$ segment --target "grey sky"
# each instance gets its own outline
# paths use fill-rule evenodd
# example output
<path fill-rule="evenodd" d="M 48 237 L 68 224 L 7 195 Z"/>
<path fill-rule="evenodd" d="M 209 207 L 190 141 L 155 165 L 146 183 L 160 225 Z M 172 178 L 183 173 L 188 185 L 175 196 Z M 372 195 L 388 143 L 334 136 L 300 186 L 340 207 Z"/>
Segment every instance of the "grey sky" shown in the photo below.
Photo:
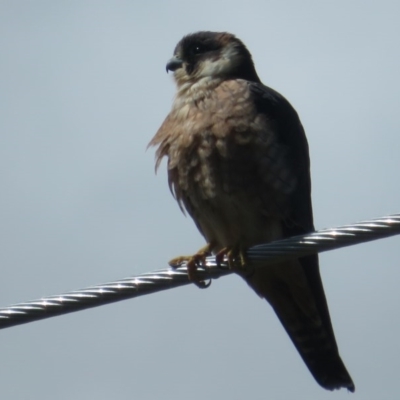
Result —
<path fill-rule="evenodd" d="M 400 86 L 400 4 L 396 1 L 209 1 L 196 2 L 180 1 L 21 1 L 0 1 L 0 236 L 1 306 L 165 267 L 168 258 L 196 251 L 204 243 L 191 220 L 182 215 L 168 191 L 164 167 L 154 176 L 153 150 L 144 150 L 170 108 L 175 88 L 164 67 L 178 40 L 186 33 L 202 30 L 227 30 L 241 38 L 251 51 L 261 80 L 286 96 L 299 113 L 308 135 L 312 165 L 314 218 L 318 229 L 399 212 Z M 326 392 L 315 383 L 268 304 L 260 300 L 237 276 L 216 280 L 208 290 L 187 287 L 0 331 L 0 396 L 5 399 L 195 399 L 349 399 L 394 399 L 398 394 L 398 375 L 400 368 L 399 236 L 321 255 L 321 269 L 340 352 L 356 384 L 356 394 Z"/>

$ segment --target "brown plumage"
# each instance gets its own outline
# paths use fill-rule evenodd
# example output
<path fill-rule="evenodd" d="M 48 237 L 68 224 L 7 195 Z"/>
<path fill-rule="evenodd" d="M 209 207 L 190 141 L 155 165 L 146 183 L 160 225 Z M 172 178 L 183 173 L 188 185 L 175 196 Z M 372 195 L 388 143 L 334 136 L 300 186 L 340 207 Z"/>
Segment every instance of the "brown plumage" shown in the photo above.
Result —
<path fill-rule="evenodd" d="M 165 155 L 168 159 L 169 185 L 181 208 L 189 213 L 215 254 L 223 249 L 244 248 L 314 230 L 312 213 L 308 147 L 304 131 L 296 112 L 285 98 L 260 82 L 249 52 L 240 40 L 228 33 L 200 32 L 182 38 L 166 68 L 173 71 L 178 90 L 172 109 L 150 144 L 158 147 L 156 154 L 156 168 Z M 321 386 L 331 390 L 343 387 L 354 392 L 354 385 L 339 355 L 319 272 L 318 257 L 315 255 L 267 267 L 256 267 L 251 275 L 237 271 L 258 294 L 270 303 L 310 371 Z"/>

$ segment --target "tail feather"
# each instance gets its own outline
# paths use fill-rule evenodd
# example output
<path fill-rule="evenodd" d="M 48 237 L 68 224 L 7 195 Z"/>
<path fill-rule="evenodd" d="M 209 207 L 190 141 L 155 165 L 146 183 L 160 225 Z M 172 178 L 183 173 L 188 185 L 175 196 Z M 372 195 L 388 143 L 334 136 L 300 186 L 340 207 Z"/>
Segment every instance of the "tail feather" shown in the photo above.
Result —
<path fill-rule="evenodd" d="M 279 307 L 273 306 L 274 310 L 299 353 L 309 370 L 319 384 L 326 389 L 331 390 L 343 388 L 347 388 L 351 392 L 355 392 L 355 386 L 344 364 L 339 355 L 336 343 L 332 341 L 323 325 L 317 324 L 313 321 L 305 317 L 299 319 L 295 324 L 293 320 L 290 321 L 286 320 Z M 294 302 L 293 307 L 297 307 Z"/>
<path fill-rule="evenodd" d="M 251 276 L 243 276 L 251 287 L 271 304 L 286 331 L 311 373 L 320 385 L 329 390 L 345 388 L 354 393 L 355 386 L 339 354 L 331 323 L 328 309 L 318 269 L 318 259 L 311 257 L 266 267 L 256 268 Z M 310 262 L 303 268 L 302 261 Z"/>

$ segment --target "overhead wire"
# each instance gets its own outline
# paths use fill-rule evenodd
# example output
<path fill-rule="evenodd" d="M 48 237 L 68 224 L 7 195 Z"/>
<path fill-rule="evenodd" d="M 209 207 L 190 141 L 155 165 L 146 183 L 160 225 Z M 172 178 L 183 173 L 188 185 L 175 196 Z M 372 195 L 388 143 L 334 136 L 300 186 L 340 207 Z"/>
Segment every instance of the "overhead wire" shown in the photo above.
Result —
<path fill-rule="evenodd" d="M 6 307 L 0 309 L 0 329 L 82 310 L 161 291 L 193 283 L 188 278 L 187 267 L 184 263 L 176 268 L 171 267 L 130 277 L 61 294 L 45 297 L 35 300 L 23 302 Z M 400 214 L 394 214 L 383 217 L 364 221 L 353 224 L 313 232 L 281 240 L 255 246 L 247 250 L 246 260 L 250 263 L 262 263 L 262 268 L 268 268 L 268 264 L 274 264 L 291 258 L 295 258 L 357 244 L 400 234 Z M 232 273 L 225 260 L 221 265 L 217 265 L 215 257 L 211 256 L 206 258 L 205 264 L 199 266 L 197 271 L 199 278 L 204 280 L 215 279 L 223 276 Z"/>

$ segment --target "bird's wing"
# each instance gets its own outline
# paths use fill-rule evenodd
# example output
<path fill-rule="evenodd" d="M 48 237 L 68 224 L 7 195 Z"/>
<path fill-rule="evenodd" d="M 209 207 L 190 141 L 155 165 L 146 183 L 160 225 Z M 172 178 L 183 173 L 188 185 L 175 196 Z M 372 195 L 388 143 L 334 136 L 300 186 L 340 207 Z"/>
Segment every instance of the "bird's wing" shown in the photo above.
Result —
<path fill-rule="evenodd" d="M 343 386 L 354 392 L 354 385 L 339 355 L 319 270 L 318 254 L 300 258 L 287 267 L 287 272 L 292 276 L 287 278 L 287 282 L 291 282 L 292 288 L 287 295 L 276 292 L 276 299 L 269 299 L 278 316 L 303 359 L 318 382 L 329 390 Z M 304 130 L 296 112 L 287 100 L 274 90 L 259 83 L 250 83 L 249 87 L 258 112 L 266 115 L 275 132 L 275 138 L 283 152 L 284 160 L 280 160 L 292 176 L 288 177 L 296 182 L 286 201 L 285 212 L 281 214 L 282 237 L 288 237 L 314 231 L 311 197 L 310 165 L 308 145 Z M 310 293 L 314 300 L 318 315 L 317 320 L 321 321 L 324 340 L 318 340 L 317 327 L 319 323 L 312 314 L 314 307 L 308 300 L 306 291 Z M 329 352 L 321 351 L 321 356 L 328 359 L 315 361 L 320 358 L 317 354 L 310 354 L 311 347 L 303 342 L 307 338 L 314 341 L 316 346 L 313 351 L 319 352 L 322 345 L 329 345 Z M 306 281 L 305 285 L 299 283 L 297 290 L 293 282 L 296 275 L 300 278 L 304 276 Z M 262 282 L 269 279 L 268 272 L 260 272 L 258 281 Z M 296 325 L 304 330 L 302 338 L 292 327 Z M 290 317 L 290 307 L 297 323 L 291 326 Z M 299 304 L 305 313 L 295 311 Z M 303 273 L 299 274 L 299 264 Z M 250 279 L 249 284 L 253 286 Z"/>

